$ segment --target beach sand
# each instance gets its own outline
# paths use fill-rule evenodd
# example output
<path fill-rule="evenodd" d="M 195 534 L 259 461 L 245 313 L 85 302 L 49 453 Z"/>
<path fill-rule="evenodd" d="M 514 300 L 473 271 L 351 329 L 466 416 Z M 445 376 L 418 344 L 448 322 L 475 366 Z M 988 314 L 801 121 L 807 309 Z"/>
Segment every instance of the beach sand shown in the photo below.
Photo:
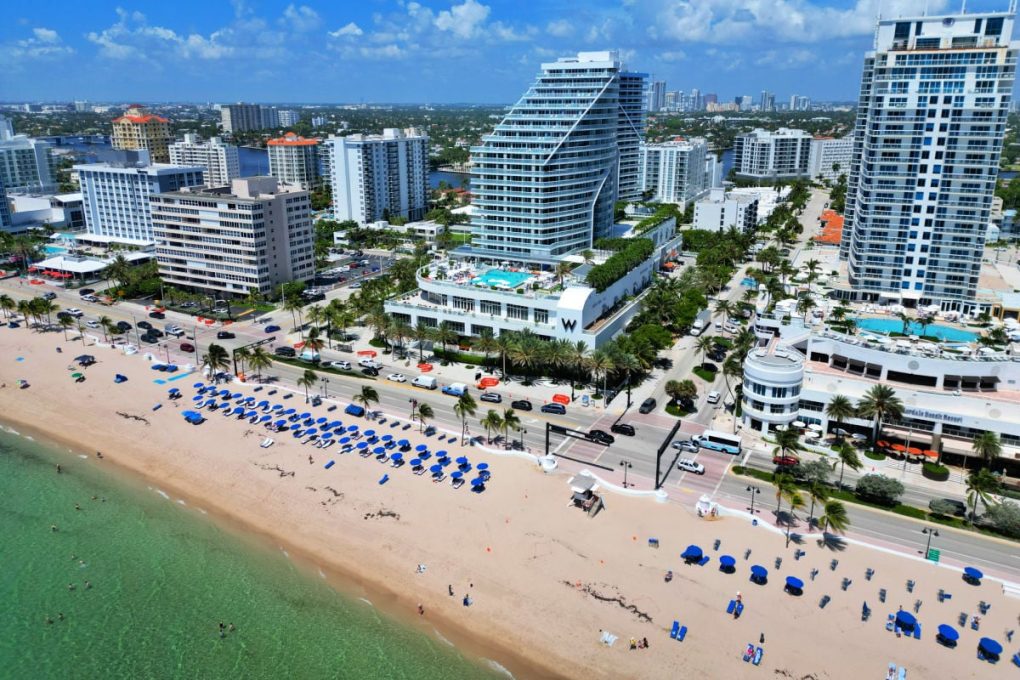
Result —
<path fill-rule="evenodd" d="M 483 494 L 458 489 L 359 456 L 310 448 L 282 432 L 271 449 L 258 448 L 265 429 L 214 413 L 200 427 L 187 424 L 179 412 L 192 406 L 194 375 L 161 386 L 141 355 L 126 357 L 107 347 L 89 347 L 100 363 L 87 369 L 87 381 L 76 384 L 70 377 L 70 359 L 86 350 L 57 333 L 36 333 L 21 329 L 0 329 L 0 421 L 13 426 L 36 428 L 90 457 L 90 464 L 121 466 L 145 477 L 153 486 L 215 512 L 244 530 L 260 533 L 311 564 L 331 571 L 380 606 L 415 625 L 432 627 L 471 654 L 494 659 L 519 677 L 624 678 L 706 677 L 883 678 L 890 662 L 906 666 L 912 678 L 974 678 L 1015 676 L 1009 660 L 1020 642 L 1007 643 L 1004 631 L 1019 627 L 1020 601 L 1004 596 L 1000 584 L 988 578 L 977 588 L 963 582 L 958 571 L 854 545 L 835 551 L 817 545 L 814 536 L 786 549 L 784 536 L 739 518 L 699 519 L 689 507 L 609 494 L 606 509 L 593 519 L 571 506 L 566 474 L 543 474 L 535 464 L 426 439 L 416 432 L 374 427 L 490 464 L 493 477 Z M 899 638 L 885 629 L 886 616 L 901 607 L 911 611 L 919 598 L 923 639 Z M 976 660 L 977 639 L 992 636 L 1006 647 L 996 667 Z M 944 622 L 960 628 L 960 646 L 952 651 L 934 642 L 935 628 Z M 689 543 L 699 544 L 712 559 L 706 566 L 684 566 L 679 555 Z M 992 603 L 977 632 L 956 626 L 959 614 L 977 615 L 980 600 Z M 757 669 L 740 659 L 744 648 L 765 635 L 763 664 Z M 797 576 L 806 582 L 804 595 L 796 598 L 782 591 L 785 576 Z M 769 584 L 760 587 L 747 580 L 752 563 L 769 568 Z M 738 620 L 723 611 L 739 590 L 746 608 Z M 717 568 L 722 553 L 737 558 L 736 574 L 727 575 Z M 668 638 L 674 619 L 689 628 L 684 643 Z M 168 386 L 179 386 L 186 396 L 175 406 L 165 399 Z M 612 648 L 599 643 L 600 629 L 620 637 Z M 631 637 L 649 640 L 649 649 L 629 650 Z M 860 621 L 864 601 L 873 609 L 870 622 Z M 285 403 L 301 410 L 303 397 L 296 395 Z M 939 587 L 952 594 L 952 600 L 937 602 Z M 128 376 L 127 383 L 113 384 L 115 372 Z M 253 386 L 235 385 L 237 391 L 251 395 Z M 879 603 L 878 589 L 887 589 L 887 603 Z M 29 380 L 31 388 L 17 389 L 17 379 Z M 906 591 L 907 579 L 918 582 L 913 594 Z M 353 422 L 339 409 L 329 416 Z M 832 598 L 823 610 L 818 605 L 823 594 Z M 877 570 L 870 582 L 864 578 L 868 567 Z M 463 595 L 470 594 L 473 606 L 462 606 Z M 662 577 L 671 568 L 675 576 L 669 584 Z M 848 591 L 841 588 L 843 578 L 853 579 Z M 793 555 L 798 547 L 807 553 L 797 561 Z M 388 472 L 388 484 L 376 483 Z"/>

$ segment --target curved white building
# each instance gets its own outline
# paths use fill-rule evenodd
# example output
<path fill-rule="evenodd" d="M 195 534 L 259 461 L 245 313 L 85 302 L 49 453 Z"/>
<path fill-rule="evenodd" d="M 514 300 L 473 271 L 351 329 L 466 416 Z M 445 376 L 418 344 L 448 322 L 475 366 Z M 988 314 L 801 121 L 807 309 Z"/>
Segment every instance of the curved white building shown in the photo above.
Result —
<path fill-rule="evenodd" d="M 742 414 L 744 425 L 756 430 L 767 431 L 778 425 L 788 425 L 798 419 L 800 396 L 804 375 L 804 357 L 796 350 L 781 346 L 773 349 L 761 348 L 752 350 L 744 359 L 744 378 L 742 396 Z"/>

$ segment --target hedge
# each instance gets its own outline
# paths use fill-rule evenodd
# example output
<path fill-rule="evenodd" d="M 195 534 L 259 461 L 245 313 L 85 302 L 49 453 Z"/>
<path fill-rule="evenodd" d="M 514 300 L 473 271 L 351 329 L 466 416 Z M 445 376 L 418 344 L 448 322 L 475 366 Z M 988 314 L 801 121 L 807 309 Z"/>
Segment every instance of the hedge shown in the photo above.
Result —
<path fill-rule="evenodd" d="M 622 249 L 616 252 L 602 264 L 592 267 L 586 277 L 586 283 L 600 293 L 622 278 L 652 255 L 655 246 L 650 239 L 637 239 L 629 239 L 630 243 Z"/>

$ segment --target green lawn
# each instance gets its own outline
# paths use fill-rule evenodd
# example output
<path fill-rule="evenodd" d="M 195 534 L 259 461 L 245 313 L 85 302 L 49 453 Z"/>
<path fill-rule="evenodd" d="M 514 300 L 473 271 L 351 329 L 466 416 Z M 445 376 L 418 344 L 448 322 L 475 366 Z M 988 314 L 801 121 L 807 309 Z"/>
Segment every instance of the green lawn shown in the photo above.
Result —
<path fill-rule="evenodd" d="M 707 370 L 701 366 L 698 366 L 693 369 L 693 373 L 703 380 L 710 383 L 714 381 L 716 377 L 716 372 Z"/>

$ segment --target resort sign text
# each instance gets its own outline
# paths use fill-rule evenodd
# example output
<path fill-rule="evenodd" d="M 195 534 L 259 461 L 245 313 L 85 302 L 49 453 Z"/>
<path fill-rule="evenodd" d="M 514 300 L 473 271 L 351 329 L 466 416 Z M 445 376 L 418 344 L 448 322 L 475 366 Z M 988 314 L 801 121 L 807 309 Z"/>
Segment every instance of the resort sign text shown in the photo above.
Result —
<path fill-rule="evenodd" d="M 905 414 L 913 417 L 917 417 L 925 419 L 955 423 L 961 423 L 963 418 L 960 416 L 918 409 L 907 408 L 903 410 Z"/>

